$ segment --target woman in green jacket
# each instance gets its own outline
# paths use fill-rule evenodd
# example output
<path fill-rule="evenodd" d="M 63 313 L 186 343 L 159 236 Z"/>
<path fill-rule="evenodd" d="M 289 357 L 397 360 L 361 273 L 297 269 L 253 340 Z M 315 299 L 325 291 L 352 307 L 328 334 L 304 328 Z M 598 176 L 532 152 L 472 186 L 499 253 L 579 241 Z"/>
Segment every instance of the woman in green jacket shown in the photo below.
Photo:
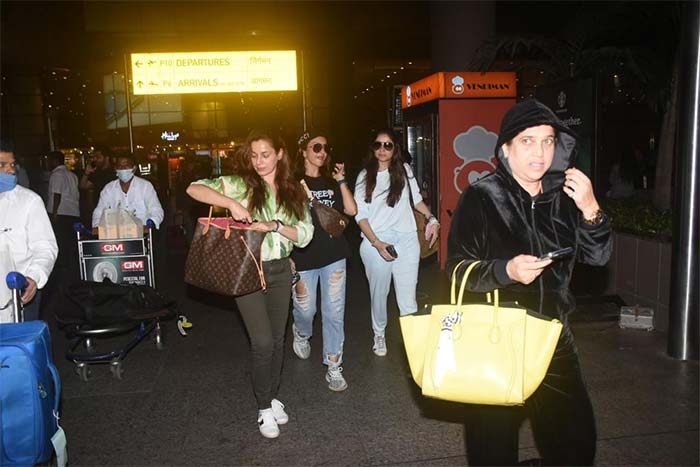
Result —
<path fill-rule="evenodd" d="M 313 236 L 313 225 L 303 189 L 292 177 L 288 153 L 282 140 L 264 134 L 254 134 L 248 139 L 241 159 L 236 161 L 235 175 L 196 181 L 188 187 L 187 192 L 194 200 L 228 209 L 236 221 L 250 223 L 253 229 L 268 233 L 263 243 L 261 256 L 267 287 L 266 292 L 258 291 L 235 298 L 238 307 L 250 338 L 251 348 L 253 388 L 258 405 L 259 430 L 264 437 L 275 438 L 279 435 L 279 425 L 287 423 L 288 418 L 283 405 L 277 398 L 282 367 L 285 332 L 288 318 L 291 292 L 291 272 L 289 258 L 294 246 L 303 247 L 309 243 Z"/>

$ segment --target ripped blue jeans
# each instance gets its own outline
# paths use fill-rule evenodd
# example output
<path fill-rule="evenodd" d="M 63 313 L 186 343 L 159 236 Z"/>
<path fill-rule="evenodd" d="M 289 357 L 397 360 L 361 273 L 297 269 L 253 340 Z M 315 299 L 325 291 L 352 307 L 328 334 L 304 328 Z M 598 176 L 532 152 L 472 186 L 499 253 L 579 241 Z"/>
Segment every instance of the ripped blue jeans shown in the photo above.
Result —
<path fill-rule="evenodd" d="M 323 342 L 323 363 L 326 365 L 342 363 L 342 352 L 344 341 L 344 321 L 346 286 L 346 259 L 342 259 L 321 268 L 303 271 L 299 271 L 300 279 L 292 289 L 294 322 L 299 333 L 303 336 L 311 338 L 313 331 L 313 320 L 317 310 L 317 293 L 319 282 L 321 291 L 322 332 Z M 328 356 L 338 357 L 338 362 L 331 362 Z"/>

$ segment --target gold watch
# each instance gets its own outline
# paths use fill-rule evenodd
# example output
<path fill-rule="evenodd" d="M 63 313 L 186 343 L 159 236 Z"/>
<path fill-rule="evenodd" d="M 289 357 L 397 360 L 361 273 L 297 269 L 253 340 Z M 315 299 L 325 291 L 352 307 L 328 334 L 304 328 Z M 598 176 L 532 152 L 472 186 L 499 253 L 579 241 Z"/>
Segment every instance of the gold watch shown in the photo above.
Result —
<path fill-rule="evenodd" d="M 583 222 L 589 225 L 595 225 L 599 224 L 604 221 L 605 215 L 605 214 L 601 208 L 598 208 L 594 213 L 592 217 L 590 218 L 583 217 Z"/>

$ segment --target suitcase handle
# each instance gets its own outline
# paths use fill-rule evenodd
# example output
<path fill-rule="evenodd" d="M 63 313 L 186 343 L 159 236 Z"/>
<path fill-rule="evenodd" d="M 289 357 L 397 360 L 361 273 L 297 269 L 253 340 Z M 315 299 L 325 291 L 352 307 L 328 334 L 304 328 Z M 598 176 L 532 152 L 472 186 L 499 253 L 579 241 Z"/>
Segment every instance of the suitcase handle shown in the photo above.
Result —
<path fill-rule="evenodd" d="M 6 279 L 6 285 L 12 292 L 12 318 L 15 323 L 23 322 L 24 320 L 23 304 L 21 302 L 21 298 L 23 291 L 29 285 L 24 275 L 16 271 L 12 271 L 7 274 Z"/>
<path fill-rule="evenodd" d="M 53 414 L 56 420 L 56 425 L 58 425 L 58 417 L 60 401 L 61 387 L 61 382 L 58 370 L 53 363 L 49 363 L 48 367 L 51 373 L 53 379 L 55 395 L 54 402 Z"/>

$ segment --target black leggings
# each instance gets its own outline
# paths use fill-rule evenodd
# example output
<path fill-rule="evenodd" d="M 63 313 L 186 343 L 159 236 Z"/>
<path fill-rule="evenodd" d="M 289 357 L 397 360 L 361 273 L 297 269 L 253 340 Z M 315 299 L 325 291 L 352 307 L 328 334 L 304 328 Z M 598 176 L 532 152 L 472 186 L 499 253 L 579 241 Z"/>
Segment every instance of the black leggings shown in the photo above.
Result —
<path fill-rule="evenodd" d="M 283 360 L 285 331 L 289 313 L 291 290 L 291 271 L 289 259 L 283 259 L 263 262 L 263 268 L 267 285 L 266 292 L 259 291 L 236 298 L 236 303 L 240 312 L 250 340 L 253 388 L 259 409 L 265 409 L 271 407 L 271 399 L 276 398 L 280 382 Z"/>
<path fill-rule="evenodd" d="M 565 324 L 552 361 L 542 384 L 526 402 L 524 407 L 513 407 L 474 405 L 467 406 L 465 427 L 468 465 L 516 465 L 518 461 L 518 433 L 520 424 L 525 417 L 529 417 L 537 447 L 542 457 L 542 465 L 560 465 L 573 466 L 593 464 L 597 439 L 593 409 L 580 370 L 576 348 L 570 329 Z"/>

